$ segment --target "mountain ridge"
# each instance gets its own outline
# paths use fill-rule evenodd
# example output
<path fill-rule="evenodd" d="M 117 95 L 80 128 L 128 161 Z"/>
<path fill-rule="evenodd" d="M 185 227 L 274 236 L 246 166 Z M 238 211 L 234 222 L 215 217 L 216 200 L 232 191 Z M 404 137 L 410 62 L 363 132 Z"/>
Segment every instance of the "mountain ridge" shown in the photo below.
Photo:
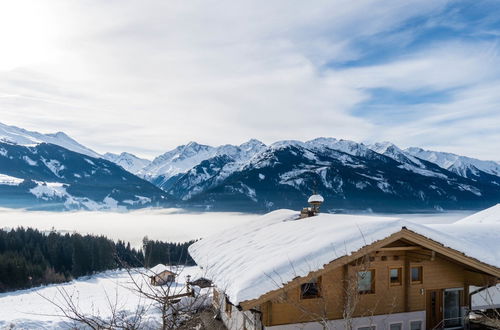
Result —
<path fill-rule="evenodd" d="M 44 143 L 28 146 L 11 143 L 0 142 L 0 205 L 12 207 L 25 207 L 35 209 L 66 210 L 78 209 L 95 210 L 102 210 L 111 209 L 116 210 L 152 206 L 171 206 L 173 201 L 172 197 L 149 182 L 136 176 L 110 161 L 75 152 L 54 144 Z"/>
<path fill-rule="evenodd" d="M 386 211 L 461 209 L 487 207 L 500 201 L 500 164 L 493 161 L 484 161 L 462 156 L 417 148 L 402 149 L 390 142 L 380 142 L 369 144 L 329 137 L 320 137 L 308 141 L 284 140 L 267 145 L 256 139 L 252 139 L 239 145 L 226 144 L 215 147 L 192 141 L 161 154 L 151 161 L 126 152 L 119 154 L 107 153 L 96 159 L 118 165 L 112 176 L 121 169 L 137 180 L 146 180 L 153 185 L 139 184 L 150 190 L 156 185 L 152 198 L 138 194 L 122 198 L 116 203 L 124 206 L 125 200 L 132 203 L 135 208 L 154 204 L 147 201 L 178 203 L 181 207 L 223 210 L 259 212 L 281 207 L 300 208 L 308 196 L 315 191 L 325 196 L 325 206 L 329 211 L 340 209 Z M 73 165 L 57 155 L 72 152 L 89 158 L 89 149 L 63 133 L 43 134 L 1 124 L 0 136 L 5 138 L 0 144 L 0 187 L 4 190 L 30 183 L 42 196 L 49 191 L 56 197 L 66 196 L 68 182 L 62 182 L 65 174 Z M 20 177 L 4 169 L 11 160 L 28 171 Z M 20 153 L 18 159 L 12 159 L 8 149 L 14 146 L 27 148 L 24 154 Z M 37 158 L 38 149 L 43 149 L 50 145 L 53 153 L 43 159 Z M 115 176 L 113 183 L 126 190 L 121 176 Z M 69 144 L 73 148 L 87 153 L 79 153 L 58 144 Z M 94 181 L 95 187 L 88 187 L 87 192 L 90 196 L 99 183 Z M 100 170 L 105 171 L 108 165 L 99 162 Z M 103 195 L 99 195 L 98 203 L 105 203 Z M 28 172 L 36 167 L 39 172 Z M 81 176 L 79 171 L 70 175 Z M 51 182 L 59 185 L 49 186 Z M 102 180 L 109 180 L 105 175 Z"/>
<path fill-rule="evenodd" d="M 25 130 L 25 129 L 0 123 L 0 141 L 26 146 L 31 145 L 35 145 L 43 142 L 58 145 L 67 149 L 93 157 L 98 158 L 102 156 L 91 149 L 84 146 L 63 132 L 50 133 L 46 134 L 33 131 Z"/>

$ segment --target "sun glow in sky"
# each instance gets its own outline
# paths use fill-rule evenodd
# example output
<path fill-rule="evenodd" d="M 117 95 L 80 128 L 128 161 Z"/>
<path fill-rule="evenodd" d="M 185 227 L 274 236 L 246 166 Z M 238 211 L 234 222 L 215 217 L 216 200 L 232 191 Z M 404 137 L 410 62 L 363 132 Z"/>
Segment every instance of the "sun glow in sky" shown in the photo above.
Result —
<path fill-rule="evenodd" d="M 0 3 L 0 122 L 42 132 L 64 131 L 83 144 L 101 153 L 128 151 L 143 156 L 152 157 L 191 140 L 208 144 L 240 143 L 254 137 L 268 143 L 283 139 L 305 140 L 321 136 L 351 139 L 360 142 L 391 141 L 402 147 L 417 146 L 499 161 L 500 128 L 500 2 L 493 0 L 461 1 L 430 0 L 386 1 L 361 0 L 279 1 L 189 1 L 7 0 Z"/>
<path fill-rule="evenodd" d="M 7 71 L 43 62 L 56 56 L 54 49 L 56 38 L 58 33 L 53 14 L 42 2 L 37 2 L 20 0 L 18 1 L 4 1 L 0 6 L 0 39 L 1 43 L 0 60 L 0 70 Z"/>

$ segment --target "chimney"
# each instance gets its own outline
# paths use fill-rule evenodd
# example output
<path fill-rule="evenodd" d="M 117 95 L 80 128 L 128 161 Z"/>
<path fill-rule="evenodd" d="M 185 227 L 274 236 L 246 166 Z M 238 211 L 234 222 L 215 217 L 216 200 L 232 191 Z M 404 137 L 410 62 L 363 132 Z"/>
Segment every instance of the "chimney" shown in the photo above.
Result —
<path fill-rule="evenodd" d="M 301 219 L 317 215 L 319 212 L 321 204 L 324 202 L 324 198 L 320 195 L 315 193 L 309 197 L 308 202 L 310 205 L 310 207 L 304 208 L 302 210 L 300 216 Z"/>

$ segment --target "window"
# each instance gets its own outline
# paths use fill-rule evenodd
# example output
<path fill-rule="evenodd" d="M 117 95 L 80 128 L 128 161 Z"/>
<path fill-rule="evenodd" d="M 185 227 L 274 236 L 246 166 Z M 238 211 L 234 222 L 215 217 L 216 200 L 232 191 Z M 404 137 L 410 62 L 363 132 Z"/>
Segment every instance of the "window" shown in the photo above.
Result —
<path fill-rule="evenodd" d="M 320 297 L 320 290 L 321 278 L 317 278 L 319 279 L 314 279 L 309 282 L 302 284 L 300 289 L 301 291 L 301 299 L 309 299 L 316 298 Z"/>
<path fill-rule="evenodd" d="M 368 326 L 364 327 L 360 327 L 356 329 L 358 330 L 376 330 L 376 326 Z"/>
<path fill-rule="evenodd" d="M 410 321 L 410 330 L 422 330 L 422 321 Z"/>
<path fill-rule="evenodd" d="M 390 324 L 389 330 L 402 330 L 402 323 L 392 323 L 394 324 Z"/>
<path fill-rule="evenodd" d="M 419 266 L 417 267 L 412 267 L 411 270 L 411 282 L 414 283 L 422 283 L 423 276 L 422 267 L 423 266 Z"/>
<path fill-rule="evenodd" d="M 462 289 L 448 289 L 444 291 L 444 320 L 445 318 L 444 327 L 460 327 L 462 324 L 462 315 L 460 305 L 462 298 L 462 293 L 463 293 Z"/>
<path fill-rule="evenodd" d="M 402 268 L 391 268 L 389 272 L 390 280 L 390 285 L 393 286 L 397 286 L 402 284 Z"/>
<path fill-rule="evenodd" d="M 402 330 L 402 323 L 393 323 L 395 324 L 390 324 L 390 326 L 389 330 Z"/>
<path fill-rule="evenodd" d="M 359 271 L 358 274 L 358 292 L 363 294 L 370 293 L 374 293 L 375 291 L 375 281 L 374 283 L 375 275 L 375 271 L 373 270 L 369 270 L 367 271 Z"/>

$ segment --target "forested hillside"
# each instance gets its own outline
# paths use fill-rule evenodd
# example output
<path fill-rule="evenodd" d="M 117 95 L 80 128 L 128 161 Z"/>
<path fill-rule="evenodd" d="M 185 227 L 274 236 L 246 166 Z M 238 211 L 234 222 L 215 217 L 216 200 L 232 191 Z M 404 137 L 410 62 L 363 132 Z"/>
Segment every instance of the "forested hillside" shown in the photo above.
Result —
<path fill-rule="evenodd" d="M 129 243 L 121 241 L 115 242 L 103 236 L 72 234 L 63 234 L 52 232 L 46 234 L 34 229 L 19 228 L 8 231 L 0 230 L 0 292 L 26 288 L 43 284 L 63 282 L 75 277 L 118 268 L 125 264 L 131 267 L 139 267 L 144 265 L 144 256 L 143 251 L 132 248 Z M 187 248 L 190 243 L 169 243 L 149 240 L 147 252 L 148 264 L 154 266 L 153 262 L 169 264 L 171 260 L 179 263 L 187 259 Z"/>
<path fill-rule="evenodd" d="M 188 247 L 196 241 L 190 241 L 182 243 L 174 243 L 149 240 L 146 236 L 143 240 L 144 260 L 144 267 L 152 267 L 160 263 L 172 265 L 186 265 L 191 266 L 196 264 L 188 252 Z"/>

